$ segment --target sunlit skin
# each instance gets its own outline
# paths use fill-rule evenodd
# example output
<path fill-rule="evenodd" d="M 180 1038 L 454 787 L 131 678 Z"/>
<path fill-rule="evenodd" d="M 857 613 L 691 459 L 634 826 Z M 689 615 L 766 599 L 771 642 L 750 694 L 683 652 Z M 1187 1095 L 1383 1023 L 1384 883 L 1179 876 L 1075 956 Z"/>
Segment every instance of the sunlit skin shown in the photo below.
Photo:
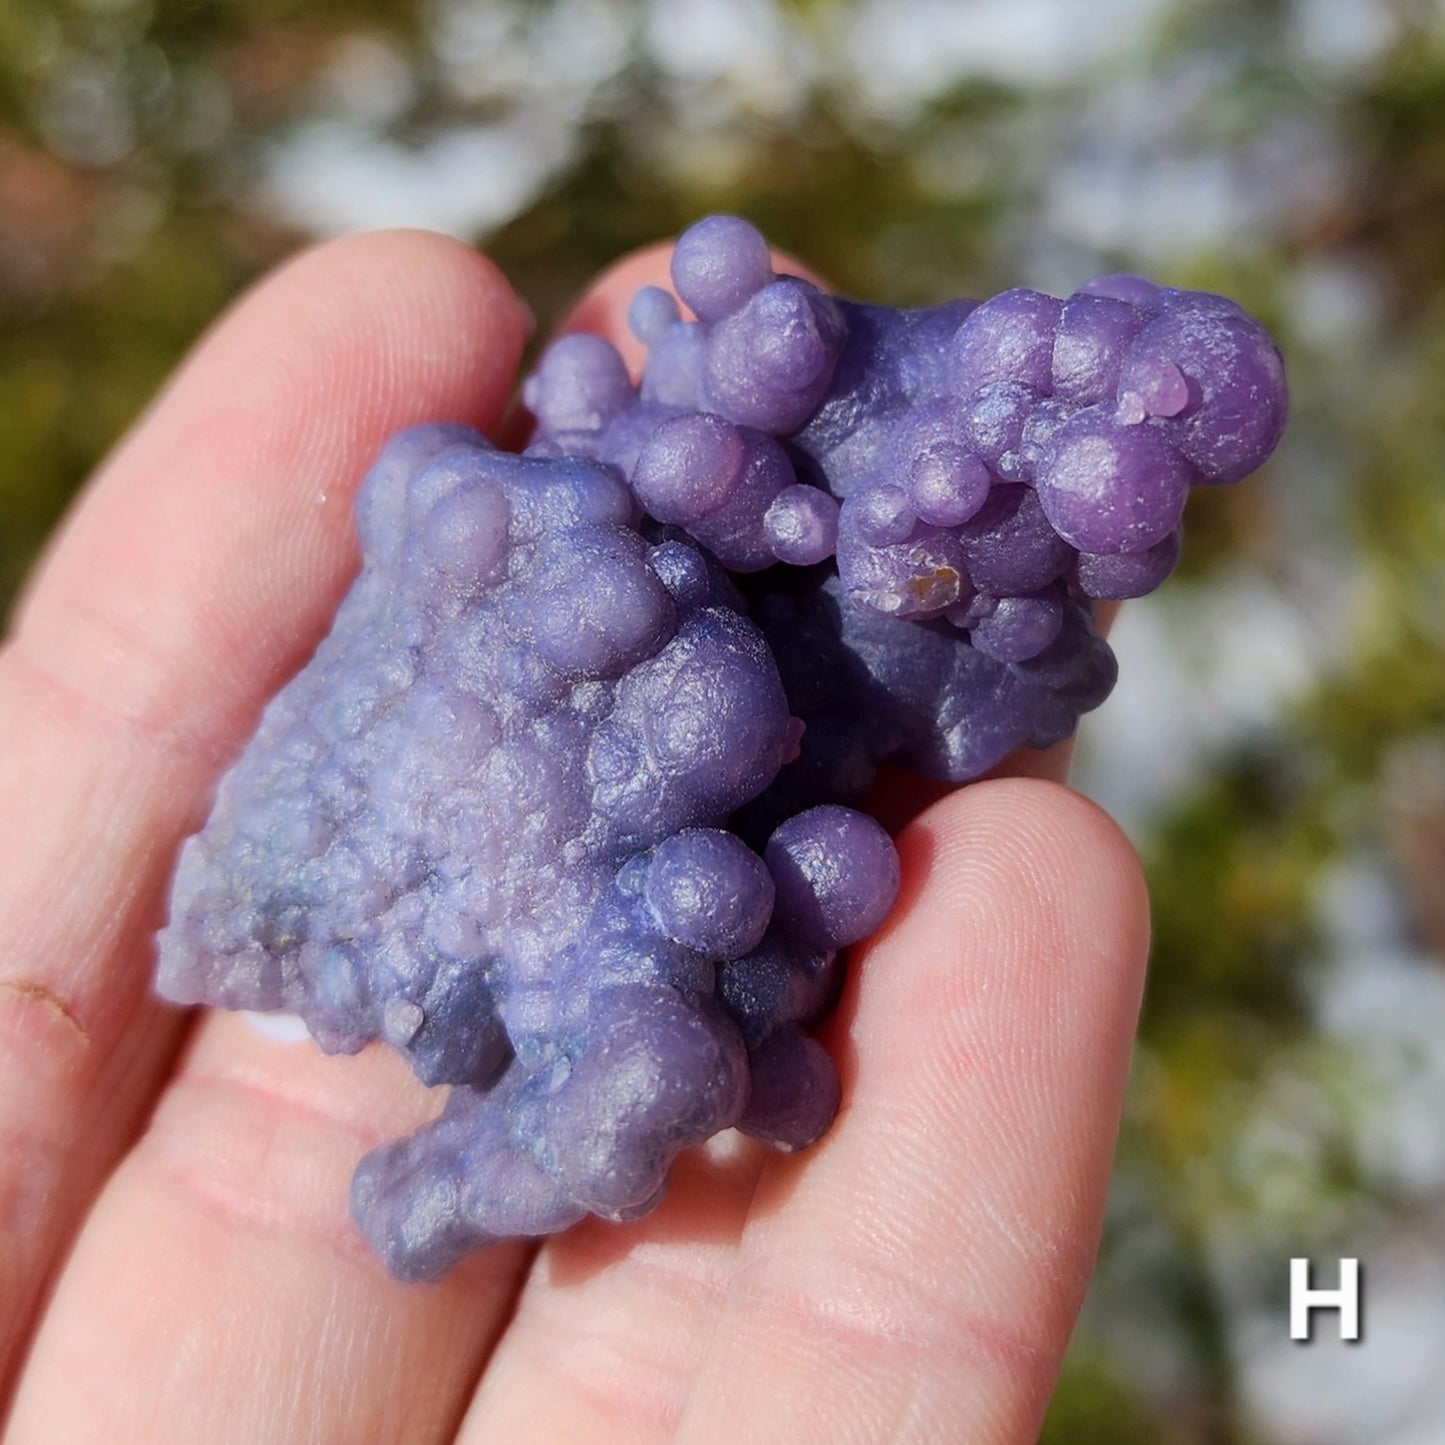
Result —
<path fill-rule="evenodd" d="M 265 1037 L 238 1016 L 172 1011 L 149 996 L 152 943 L 178 841 L 202 821 L 211 789 L 271 695 L 313 649 L 359 562 L 347 509 L 370 455 L 398 427 L 444 416 L 501 434 L 530 321 L 494 267 L 461 244 L 416 232 L 346 239 L 306 254 L 261 284 L 214 328 L 80 499 L 22 600 L 0 663 L 0 920 L 0 1410 L 11 1407 L 4 1445 L 276 1442 L 937 1441 L 1027 1445 L 1035 1439 L 1093 1265 L 1147 953 L 1147 903 L 1136 857 L 1114 823 L 1061 783 L 1066 751 L 1036 756 L 927 806 L 899 835 L 904 890 L 890 922 L 855 955 L 845 1000 L 823 1034 L 843 1073 L 843 1113 L 822 1144 L 791 1158 L 730 1138 L 679 1161 L 664 1205 L 629 1227 L 592 1220 L 538 1248 L 517 1243 L 475 1255 L 439 1285 L 399 1285 L 367 1250 L 345 1213 L 349 1173 L 366 1148 L 410 1129 L 440 1106 L 382 1046 L 347 1059 Z M 653 248 L 604 276 L 569 322 L 610 336 L 637 361 L 623 318 L 633 290 L 666 277 L 667 248 Z M 914 806 L 900 790 L 879 805 L 895 823 Z"/>

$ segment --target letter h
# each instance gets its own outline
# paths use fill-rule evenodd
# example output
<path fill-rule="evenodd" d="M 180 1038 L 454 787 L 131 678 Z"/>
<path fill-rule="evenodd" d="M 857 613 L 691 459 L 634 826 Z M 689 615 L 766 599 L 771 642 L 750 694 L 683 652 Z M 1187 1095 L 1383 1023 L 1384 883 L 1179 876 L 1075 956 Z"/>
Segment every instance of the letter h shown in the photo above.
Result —
<path fill-rule="evenodd" d="M 1290 1262 L 1290 1339 L 1309 1342 L 1312 1338 L 1310 1314 L 1315 1309 L 1334 1309 L 1340 1313 L 1340 1333 L 1343 1340 L 1353 1342 L 1360 1338 L 1360 1271 L 1358 1258 L 1345 1258 L 1340 1261 L 1340 1286 L 1334 1290 L 1310 1288 L 1310 1261 L 1306 1258 L 1292 1258 Z"/>

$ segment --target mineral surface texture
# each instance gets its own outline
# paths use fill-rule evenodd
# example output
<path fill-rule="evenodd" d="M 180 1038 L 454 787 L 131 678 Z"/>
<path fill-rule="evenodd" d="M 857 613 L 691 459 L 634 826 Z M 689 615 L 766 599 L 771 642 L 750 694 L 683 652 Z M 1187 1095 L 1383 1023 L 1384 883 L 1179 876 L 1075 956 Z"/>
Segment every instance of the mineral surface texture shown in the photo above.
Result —
<path fill-rule="evenodd" d="M 629 320 L 650 354 L 638 380 L 607 341 L 579 333 L 554 342 L 523 391 L 537 428 L 523 455 L 500 452 L 466 428 L 433 424 L 394 437 L 362 485 L 355 510 L 365 565 L 313 660 L 273 700 L 200 831 L 183 846 L 159 951 L 159 990 L 174 1001 L 300 1014 L 323 1049 L 348 1052 L 382 1039 L 450 1097 L 438 1121 L 362 1160 L 351 1191 L 355 1219 L 398 1276 L 434 1278 L 471 1248 L 560 1230 L 588 1213 L 630 1220 L 657 1203 L 676 1152 L 734 1125 L 782 1150 L 806 1147 L 830 1126 L 840 1097 L 834 1064 L 810 1031 L 837 996 L 842 950 L 881 924 L 899 887 L 891 840 L 863 809 L 881 764 L 961 784 L 1020 747 L 1059 741 L 1113 686 L 1115 659 L 1092 625 L 1093 599 L 1142 596 L 1174 567 L 1189 487 L 1239 480 L 1265 460 L 1283 429 L 1286 399 L 1280 356 L 1257 322 L 1225 299 L 1106 276 L 1063 302 L 1031 291 L 907 312 L 841 301 L 773 269 L 764 239 L 741 219 L 712 216 L 683 235 L 672 262 L 675 292 L 640 291 Z"/>

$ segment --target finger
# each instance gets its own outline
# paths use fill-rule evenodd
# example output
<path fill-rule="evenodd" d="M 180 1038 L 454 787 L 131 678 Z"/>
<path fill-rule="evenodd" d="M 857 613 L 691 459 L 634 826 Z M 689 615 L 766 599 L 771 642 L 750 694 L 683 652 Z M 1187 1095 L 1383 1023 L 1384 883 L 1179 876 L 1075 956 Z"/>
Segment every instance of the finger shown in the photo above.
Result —
<path fill-rule="evenodd" d="M 546 1242 L 534 1261 L 508 1329 L 493 1354 L 458 1438 L 458 1445 L 545 1439 L 551 1445 L 641 1445 L 672 1440 L 692 1383 L 704 1359 L 719 1307 L 731 1287 L 739 1239 L 769 1150 L 753 1141 L 729 1132 L 677 1158 L 663 1203 L 642 1220 L 624 1227 L 593 1218 Z"/>
<path fill-rule="evenodd" d="M 1147 939 L 1147 904 L 1137 861 L 1118 829 L 1090 804 L 1055 784 L 1004 779 L 964 789 L 923 815 L 900 839 L 905 889 L 893 919 L 865 951 L 828 1039 L 842 1066 L 845 1105 L 833 1132 L 807 1157 L 770 1161 L 753 1202 L 732 1286 L 675 1438 L 680 1439 L 900 1440 L 963 1439 L 983 1445 L 1025 1445 L 1034 1440 L 1094 1258 L 1140 994 Z"/>
<path fill-rule="evenodd" d="M 0 1000 L 9 1022 L 0 1063 L 0 1136 L 5 1164 L 0 1190 L 0 1323 L 11 1361 L 54 1259 L 145 1108 L 175 1031 L 149 1000 L 152 942 L 178 840 L 200 822 L 215 778 L 253 725 L 264 701 L 313 648 L 357 563 L 349 500 L 368 460 L 388 433 L 422 419 L 445 417 L 487 425 L 502 411 L 528 322 L 496 271 L 468 249 L 442 238 L 396 233 L 344 241 L 301 258 L 260 287 L 203 344 L 81 501 L 31 588 L 0 666 L 0 780 L 9 825 L 0 897 L 8 944 Z M 221 1236 L 181 1229 L 177 1209 L 206 1215 L 205 1191 L 152 1217 L 135 1207 L 160 1146 L 144 1150 L 95 1206 L 75 1263 L 48 1314 L 17 1416 L 16 1439 L 125 1438 L 98 1417 L 69 1437 L 54 1428 L 55 1411 L 151 1410 L 163 1424 L 145 1438 L 166 1439 L 165 1412 L 185 1389 L 211 1390 L 206 1361 L 240 1351 L 284 1394 L 307 1360 L 358 1363 L 360 1349 L 331 1315 L 336 1291 L 327 1270 L 237 1278 L 226 1311 L 163 1307 L 166 1289 L 209 1278 Z M 181 1091 L 157 1126 L 175 1158 L 192 1150 L 191 1176 L 203 1176 L 268 1129 L 240 1099 L 235 1109 L 202 1107 L 202 1090 Z M 285 1118 L 240 1183 L 279 1201 L 295 1173 Z M 314 1356 L 258 1327 L 284 1282 L 286 1309 L 317 1330 Z M 260 1095 L 289 1099 L 294 1065 L 258 1039 L 250 1043 Z M 364 1341 L 374 1360 L 410 1361 L 417 1349 L 402 1326 L 387 1325 Z M 415 1302 L 367 1263 L 359 1285 L 407 1320 Z M 93 1353 L 112 1398 L 76 1391 L 64 1363 Z M 112 1331 L 130 1308 L 155 1322 L 122 1360 Z M 335 1100 L 343 1103 L 366 1059 L 322 1069 Z M 458 1341 L 477 1348 L 492 1327 L 486 1308 L 477 1308 Z M 250 1429 L 241 1404 L 220 1427 L 196 1437 L 223 1440 Z M 333 1228 L 345 1232 L 344 1190 L 335 1195 Z M 363 1376 L 349 1385 L 361 1400 L 372 1382 Z M 307 1109 L 324 1118 L 328 1103 L 309 1097 Z M 265 1216 L 284 1233 L 285 1206 Z"/>
<path fill-rule="evenodd" d="M 436 1112 L 441 1090 L 424 1095 L 398 1055 L 378 1047 L 351 1058 L 325 1058 L 308 1040 L 289 1045 L 264 1038 L 240 1015 L 210 1014 L 144 1136 L 109 1182 L 69 1259 L 19 1392 L 7 1445 L 48 1445 L 52 1441 L 243 1442 L 300 1440 L 327 1445 L 365 1440 L 450 1441 L 481 1360 L 506 1317 L 531 1251 L 514 1245 L 477 1254 L 437 1286 L 403 1285 L 391 1279 L 347 1218 L 347 1185 L 358 1158 L 385 1139 L 407 1134 Z"/>

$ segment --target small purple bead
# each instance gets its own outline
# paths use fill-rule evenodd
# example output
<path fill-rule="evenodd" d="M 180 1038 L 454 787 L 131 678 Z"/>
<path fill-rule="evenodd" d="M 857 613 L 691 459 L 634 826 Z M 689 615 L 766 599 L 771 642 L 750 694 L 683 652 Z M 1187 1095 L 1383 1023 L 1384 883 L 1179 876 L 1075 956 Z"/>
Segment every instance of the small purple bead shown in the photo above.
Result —
<path fill-rule="evenodd" d="M 581 331 L 561 338 L 549 347 L 525 397 L 542 430 L 550 432 L 595 430 L 632 403 L 635 392 L 625 364 L 614 346 L 601 338 Z"/>
<path fill-rule="evenodd" d="M 1057 591 L 1047 591 L 1025 596 L 1000 598 L 989 614 L 974 625 L 971 636 L 974 646 L 987 655 L 1000 662 L 1022 662 L 1038 655 L 1058 637 L 1063 623 L 1063 604 Z"/>
<path fill-rule="evenodd" d="M 713 328 L 709 338 L 703 393 L 709 408 L 737 423 L 778 435 L 796 430 L 808 420 L 827 392 L 844 340 L 843 323 L 835 303 L 809 283 L 790 277 L 771 282 Z"/>
<path fill-rule="evenodd" d="M 1164 309 L 1135 339 L 1118 380 L 1120 405 L 1173 419 L 1169 429 L 1181 453 L 1198 471 L 1200 481 L 1217 484 L 1238 481 L 1259 467 L 1280 441 L 1287 415 L 1287 397 L 1281 355 L 1263 328 L 1233 303 L 1200 293 L 1161 292 L 1156 302 Z M 1151 398 L 1167 398 L 1163 410 Z"/>
<path fill-rule="evenodd" d="M 1127 273 L 1114 273 L 1094 278 L 1084 283 L 1075 294 L 1115 299 L 1134 305 L 1143 305 L 1157 294 L 1160 288 L 1154 283 L 1142 277 Z"/>
<path fill-rule="evenodd" d="M 836 547 L 839 523 L 839 505 L 829 494 L 815 487 L 795 483 L 782 489 L 772 501 L 764 516 L 764 528 L 774 556 L 780 561 L 794 565 L 807 566 L 822 562 L 832 555 Z"/>
<path fill-rule="evenodd" d="M 751 1085 L 748 1101 L 738 1122 L 740 1130 L 787 1153 L 810 1146 L 829 1129 L 841 1103 L 841 1088 L 836 1068 L 827 1052 L 815 1039 L 797 1028 L 788 1028 L 773 1034 L 750 1055 Z"/>
<path fill-rule="evenodd" d="M 764 855 L 777 889 L 775 912 L 797 937 L 818 948 L 840 948 L 864 938 L 881 925 L 897 894 L 900 866 L 891 838 L 877 821 L 855 809 L 826 805 L 803 811 L 781 825 L 769 839 Z"/>
<path fill-rule="evenodd" d="M 993 596 L 1017 595 L 1037 591 L 1064 574 L 1073 561 L 1073 551 L 1050 524 L 1035 492 L 1024 485 L 1001 483 L 994 486 L 981 510 L 958 531 L 968 575 L 974 587 Z"/>
<path fill-rule="evenodd" d="M 678 294 L 700 320 L 711 323 L 734 313 L 774 278 L 767 241 L 752 225 L 736 216 L 714 215 L 696 223 L 680 236 L 674 249 L 671 265 L 672 280 Z"/>
<path fill-rule="evenodd" d="M 669 292 L 658 286 L 645 286 L 635 294 L 629 306 L 628 315 L 629 328 L 637 339 L 648 346 L 654 346 L 663 339 L 670 327 L 679 321 L 680 313 L 676 300 Z"/>
<path fill-rule="evenodd" d="M 966 425 L 967 415 L 953 401 L 943 401 L 913 409 L 895 429 L 886 460 L 903 475 L 907 494 L 915 514 L 930 524 L 949 527 L 964 523 L 982 506 L 992 481 L 987 466 L 972 446 Z"/>
<path fill-rule="evenodd" d="M 1058 299 L 1024 288 L 1004 292 L 980 305 L 965 318 L 954 340 L 950 362 L 949 380 L 954 394 L 968 398 L 985 385 L 1000 381 L 1015 381 L 1047 395 L 1052 381 L 1052 355 L 1063 305 Z"/>
<path fill-rule="evenodd" d="M 1145 596 L 1157 589 L 1172 573 L 1179 559 L 1182 541 L 1182 528 L 1176 528 L 1164 538 L 1144 551 L 1112 554 L 1079 553 L 1075 574 L 1075 579 L 1080 590 L 1089 596 L 1101 599 L 1122 600 Z"/>
<path fill-rule="evenodd" d="M 737 428 L 717 417 L 705 413 L 669 421 L 656 431 L 640 454 L 633 477 L 638 498 L 659 521 L 680 523 L 727 567 L 738 572 L 754 572 L 776 561 L 765 518 L 776 499 L 796 481 L 786 453 L 769 437 L 750 428 Z"/>
<path fill-rule="evenodd" d="M 917 519 L 907 492 L 902 487 L 883 485 L 855 493 L 844 505 L 850 527 L 859 537 L 872 544 L 882 546 L 906 541 L 913 533 Z"/>
<path fill-rule="evenodd" d="M 736 426 L 712 414 L 682 415 L 657 427 L 640 453 L 631 481 L 639 500 L 657 520 L 688 526 L 720 511 L 737 494 L 746 462 L 746 448 L 742 433 Z"/>
<path fill-rule="evenodd" d="M 1142 551 L 1163 539 L 1179 524 L 1194 472 L 1162 430 L 1149 424 L 1121 425 L 1103 408 L 1090 408 L 1070 421 L 1055 437 L 1051 454 L 1038 473 L 1036 488 L 1042 510 L 1055 530 L 1080 552 L 1109 553 Z"/>
<path fill-rule="evenodd" d="M 645 898 L 661 930 L 669 937 L 713 958 L 728 959 L 747 953 L 761 941 L 772 914 L 774 884 L 763 860 L 732 833 L 710 829 L 689 829 L 674 835 L 658 845 L 647 871 Z"/>
<path fill-rule="evenodd" d="M 1087 406 L 1113 398 L 1127 351 L 1146 320 L 1138 307 L 1117 299 L 1080 292 L 1064 302 L 1052 360 L 1053 395 L 1060 400 Z"/>
<path fill-rule="evenodd" d="M 1002 457 L 1020 448 L 1028 421 L 1041 397 L 1033 388 L 1016 381 L 995 381 L 981 388 L 969 399 L 963 419 L 963 427 L 968 443 L 987 465 L 996 469 Z"/>

